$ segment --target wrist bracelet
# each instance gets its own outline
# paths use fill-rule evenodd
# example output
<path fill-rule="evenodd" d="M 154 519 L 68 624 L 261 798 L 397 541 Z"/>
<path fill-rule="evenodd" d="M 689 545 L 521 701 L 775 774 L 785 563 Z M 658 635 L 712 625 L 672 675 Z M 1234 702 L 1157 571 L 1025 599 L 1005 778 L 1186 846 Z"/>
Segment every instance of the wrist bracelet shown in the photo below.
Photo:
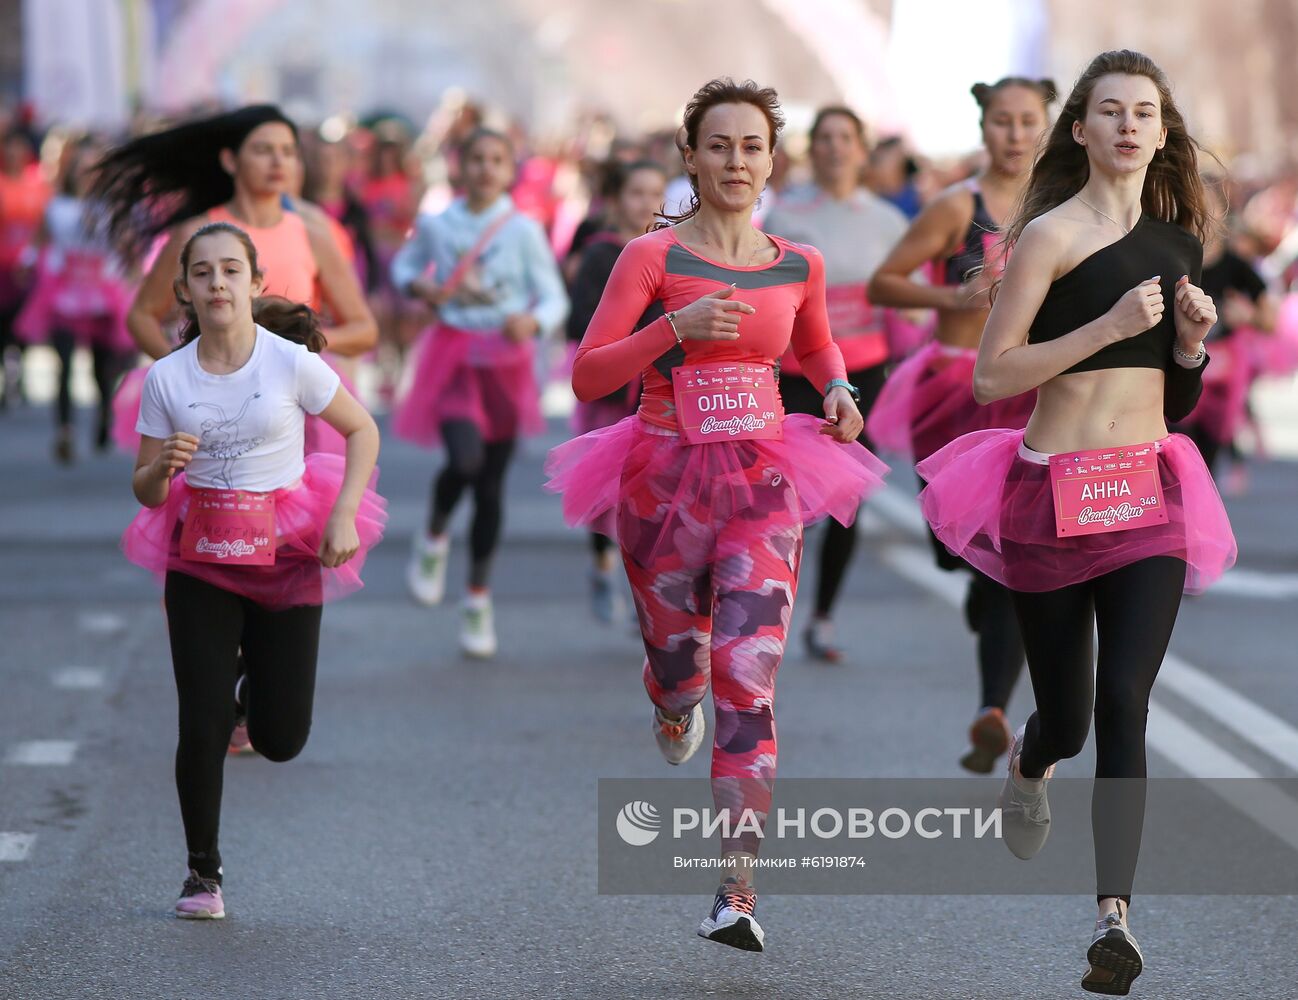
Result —
<path fill-rule="evenodd" d="M 853 384 L 844 379 L 839 378 L 835 378 L 827 382 L 824 388 L 822 395 L 827 395 L 833 388 L 838 387 L 844 388 L 852 397 L 854 401 L 859 403 L 860 399 L 860 392 Z"/>
<path fill-rule="evenodd" d="M 1203 359 L 1206 352 L 1203 342 L 1201 341 L 1196 355 L 1190 355 L 1180 349 L 1177 345 L 1173 344 L 1173 354 L 1175 358 L 1186 363 L 1189 366 L 1197 366 Z"/>
<path fill-rule="evenodd" d="M 675 326 L 674 321 L 677 311 L 673 310 L 673 311 L 666 313 L 666 318 L 669 323 L 678 345 L 683 345 L 683 341 L 681 336 Z"/>

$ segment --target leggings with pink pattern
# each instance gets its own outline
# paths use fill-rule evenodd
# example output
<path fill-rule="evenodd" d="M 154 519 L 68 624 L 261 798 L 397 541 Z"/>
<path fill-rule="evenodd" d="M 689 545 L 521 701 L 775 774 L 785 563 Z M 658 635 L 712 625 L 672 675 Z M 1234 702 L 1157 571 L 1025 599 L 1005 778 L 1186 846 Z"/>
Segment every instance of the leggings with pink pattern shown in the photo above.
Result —
<path fill-rule="evenodd" d="M 770 469 L 745 469 L 747 502 L 737 506 L 730 499 L 734 492 L 723 482 L 684 503 L 673 497 L 671 476 L 623 498 L 617 513 L 619 542 L 635 602 L 646 652 L 644 683 L 652 702 L 667 714 L 685 715 L 704 698 L 711 683 L 716 719 L 711 774 L 717 812 L 728 809 L 736 835 L 723 837 L 722 850 L 757 853 L 759 839 L 741 820 L 748 809 L 763 829 L 771 802 L 777 755 L 773 706 L 776 675 L 781 662 L 796 593 L 803 537 L 796 492 L 789 480 Z"/>

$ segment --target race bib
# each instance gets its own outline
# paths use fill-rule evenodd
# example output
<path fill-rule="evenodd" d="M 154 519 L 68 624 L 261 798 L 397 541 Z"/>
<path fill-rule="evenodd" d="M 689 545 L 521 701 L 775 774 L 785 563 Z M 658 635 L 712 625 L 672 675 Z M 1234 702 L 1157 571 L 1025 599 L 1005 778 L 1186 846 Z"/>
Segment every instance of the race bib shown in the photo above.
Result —
<path fill-rule="evenodd" d="M 1156 448 L 1152 443 L 1117 448 L 1053 455 L 1049 458 L 1049 471 L 1054 502 L 1057 537 L 1069 537 L 1139 528 L 1168 522 L 1158 469 Z"/>
<path fill-rule="evenodd" d="M 784 413 L 772 366 L 736 362 L 681 366 L 671 369 L 679 429 L 689 444 L 760 439 L 781 439 Z"/>
<path fill-rule="evenodd" d="M 273 494 L 257 494 L 235 491 L 194 489 L 192 493 L 180 540 L 180 557 L 188 561 L 248 566 L 274 565 L 276 546 L 274 511 L 275 501 Z"/>

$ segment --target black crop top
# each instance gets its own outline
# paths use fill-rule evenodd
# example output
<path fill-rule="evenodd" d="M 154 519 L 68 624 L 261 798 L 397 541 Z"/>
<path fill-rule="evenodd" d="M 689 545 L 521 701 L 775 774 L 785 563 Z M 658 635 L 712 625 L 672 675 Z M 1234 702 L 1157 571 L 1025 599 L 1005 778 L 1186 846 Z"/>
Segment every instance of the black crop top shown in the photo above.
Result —
<path fill-rule="evenodd" d="M 1168 370 L 1174 363 L 1171 353 L 1176 336 L 1174 323 L 1175 285 L 1182 275 L 1189 275 L 1191 283 L 1201 283 L 1203 248 L 1200 241 L 1182 227 L 1143 214 L 1132 230 L 1117 241 L 1094 252 L 1051 284 L 1028 332 L 1028 343 L 1040 343 L 1058 338 L 1104 315 L 1126 292 L 1148 278 L 1160 275 L 1165 310 L 1158 324 L 1134 337 L 1107 345 L 1062 374 L 1118 368 L 1154 368 Z"/>
<path fill-rule="evenodd" d="M 949 286 L 958 286 L 971 279 L 973 271 L 983 266 L 989 249 L 1000 239 L 1000 231 L 989 214 L 977 183 L 972 181 L 967 184 L 973 198 L 973 215 L 962 244 L 946 261 L 944 272 L 945 283 Z"/>

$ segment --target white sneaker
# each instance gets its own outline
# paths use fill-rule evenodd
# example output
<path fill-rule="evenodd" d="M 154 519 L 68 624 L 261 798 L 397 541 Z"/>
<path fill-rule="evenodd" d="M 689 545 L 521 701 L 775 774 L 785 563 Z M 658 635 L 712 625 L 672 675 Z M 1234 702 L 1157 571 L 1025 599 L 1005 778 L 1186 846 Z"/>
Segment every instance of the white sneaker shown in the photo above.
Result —
<path fill-rule="evenodd" d="M 653 732 L 660 751 L 666 760 L 673 765 L 679 765 L 692 757 L 702 744 L 705 736 L 705 726 L 704 715 L 701 703 L 695 705 L 688 716 L 682 721 L 674 721 L 664 718 L 656 706 L 653 713 Z"/>
<path fill-rule="evenodd" d="M 445 584 L 449 550 L 449 537 L 444 535 L 439 538 L 416 533 L 407 572 L 407 584 L 414 599 L 421 604 L 428 606 L 440 605 L 445 593 Z"/>
<path fill-rule="evenodd" d="M 465 598 L 462 608 L 460 643 L 462 651 L 470 657 L 484 659 L 494 656 L 497 651 L 497 643 L 492 614 L 492 602 L 489 594 L 470 594 Z"/>

